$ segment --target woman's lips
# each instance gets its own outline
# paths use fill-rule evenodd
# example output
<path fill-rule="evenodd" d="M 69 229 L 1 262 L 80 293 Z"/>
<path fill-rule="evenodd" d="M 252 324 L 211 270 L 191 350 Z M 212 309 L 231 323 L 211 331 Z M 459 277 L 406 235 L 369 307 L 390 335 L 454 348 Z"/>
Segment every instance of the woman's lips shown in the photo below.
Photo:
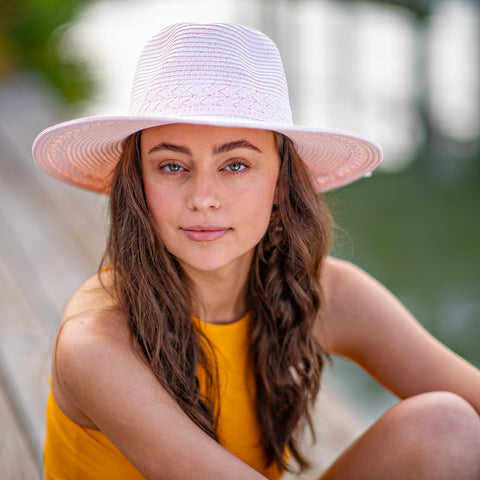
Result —
<path fill-rule="evenodd" d="M 186 236 L 192 240 L 199 242 L 207 242 L 216 240 L 222 237 L 228 233 L 231 229 L 221 226 L 217 226 L 213 225 L 211 226 L 192 225 L 194 226 L 182 227 L 180 229 Z"/>

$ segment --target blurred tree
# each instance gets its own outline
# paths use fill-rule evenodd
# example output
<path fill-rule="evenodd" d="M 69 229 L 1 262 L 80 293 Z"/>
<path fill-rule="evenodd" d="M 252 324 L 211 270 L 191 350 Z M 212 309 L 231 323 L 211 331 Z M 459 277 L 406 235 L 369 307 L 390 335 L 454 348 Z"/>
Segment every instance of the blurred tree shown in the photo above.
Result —
<path fill-rule="evenodd" d="M 61 45 L 65 28 L 75 15 L 91 0 L 0 0 L 0 79 L 22 70 L 33 70 L 41 74 L 52 87 L 69 103 L 88 98 L 93 84 L 87 69 L 79 60 L 68 58 L 61 55 Z"/>

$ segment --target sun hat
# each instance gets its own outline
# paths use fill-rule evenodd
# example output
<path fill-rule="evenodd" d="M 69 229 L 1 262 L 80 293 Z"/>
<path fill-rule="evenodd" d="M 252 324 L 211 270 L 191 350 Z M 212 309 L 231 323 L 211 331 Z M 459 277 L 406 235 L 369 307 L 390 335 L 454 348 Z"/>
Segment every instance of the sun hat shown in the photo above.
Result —
<path fill-rule="evenodd" d="M 293 124 L 284 69 L 280 55 L 274 42 L 260 31 L 240 25 L 220 23 L 214 24 L 179 23 L 163 29 L 146 44 L 139 59 L 132 89 L 128 115 L 93 116 L 76 119 L 53 126 L 40 133 L 35 140 L 32 149 L 33 158 L 40 168 L 52 176 L 66 183 L 95 192 L 108 193 L 112 171 L 121 155 L 123 141 L 131 134 L 150 127 L 176 123 L 263 129 L 282 133 L 292 140 L 297 151 L 308 167 L 316 192 L 325 191 L 342 186 L 369 174 L 382 161 L 382 150 L 375 143 L 357 134 L 340 130 L 305 127 Z"/>

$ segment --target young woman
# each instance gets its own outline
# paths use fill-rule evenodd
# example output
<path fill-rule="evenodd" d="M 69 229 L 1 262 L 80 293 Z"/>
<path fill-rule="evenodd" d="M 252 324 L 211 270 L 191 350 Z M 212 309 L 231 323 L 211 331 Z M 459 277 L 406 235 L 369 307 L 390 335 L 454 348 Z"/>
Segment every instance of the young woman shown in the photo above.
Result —
<path fill-rule="evenodd" d="M 308 466 L 294 435 L 309 418 L 309 409 L 319 389 L 322 366 L 327 355 L 339 354 L 359 364 L 401 399 L 324 472 L 322 479 L 480 479 L 480 372 L 429 336 L 387 290 L 354 265 L 328 257 L 331 220 L 319 193 L 343 185 L 371 172 L 381 160 L 381 150 L 373 143 L 352 133 L 299 127 L 292 124 L 283 69 L 277 49 L 269 39 L 255 30 L 232 24 L 177 24 L 163 30 L 147 44 L 140 57 L 128 116 L 84 118 L 58 125 L 39 134 L 32 151 L 38 165 L 56 178 L 76 186 L 110 195 L 110 231 L 103 267 L 74 294 L 62 319 L 53 357 L 45 450 L 46 479 L 278 479 L 289 466 Z"/>

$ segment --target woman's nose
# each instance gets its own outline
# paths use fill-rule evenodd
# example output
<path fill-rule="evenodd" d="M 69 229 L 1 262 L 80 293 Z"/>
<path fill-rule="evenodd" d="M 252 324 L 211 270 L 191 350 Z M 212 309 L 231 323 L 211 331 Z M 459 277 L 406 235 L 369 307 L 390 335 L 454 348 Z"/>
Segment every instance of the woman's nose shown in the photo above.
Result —
<path fill-rule="evenodd" d="M 221 205 L 220 196 L 220 190 L 217 181 L 212 173 L 198 172 L 193 177 L 191 180 L 191 189 L 189 193 L 189 207 L 193 210 L 203 210 L 216 209 Z"/>

